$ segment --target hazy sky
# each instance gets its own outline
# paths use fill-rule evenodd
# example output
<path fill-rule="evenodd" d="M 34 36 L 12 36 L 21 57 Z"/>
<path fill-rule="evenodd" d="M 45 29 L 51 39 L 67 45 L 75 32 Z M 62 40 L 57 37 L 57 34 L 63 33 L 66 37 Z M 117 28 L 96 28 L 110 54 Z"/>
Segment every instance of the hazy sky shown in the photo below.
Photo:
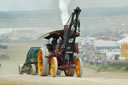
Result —
<path fill-rule="evenodd" d="M 0 0 L 0 11 L 5 11 L 20 10 L 30 10 L 45 9 L 50 9 L 57 8 L 58 6 L 58 0 Z M 79 6 L 83 8 L 87 8 L 102 7 L 117 7 L 124 6 L 128 6 L 128 0 L 72 0 L 71 5 L 71 7 Z"/>

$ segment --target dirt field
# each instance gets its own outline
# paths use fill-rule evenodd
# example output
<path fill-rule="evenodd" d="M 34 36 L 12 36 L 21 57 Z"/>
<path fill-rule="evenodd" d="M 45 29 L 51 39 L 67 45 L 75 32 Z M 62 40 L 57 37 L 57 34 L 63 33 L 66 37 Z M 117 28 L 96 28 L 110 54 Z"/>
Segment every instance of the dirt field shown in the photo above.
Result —
<path fill-rule="evenodd" d="M 8 52 L 9 58 L 10 56 L 9 60 L 0 60 L 0 62 L 2 65 L 2 67 L 0 67 L 0 85 L 128 85 L 128 81 L 127 83 L 128 77 L 128 73 L 116 73 L 96 72 L 92 70 L 84 68 L 84 72 L 82 77 L 80 78 L 75 77 L 77 76 L 71 77 L 65 77 L 64 73 L 63 72 L 61 76 L 58 76 L 54 78 L 50 76 L 40 77 L 42 76 L 34 75 L 36 76 L 29 75 L 23 74 L 25 75 L 19 75 L 18 72 L 18 65 L 24 63 L 25 57 L 27 52 L 29 48 L 29 47 L 34 46 L 41 46 L 41 44 L 31 44 L 27 43 L 25 44 L 19 43 L 21 44 L 9 44 Z"/>

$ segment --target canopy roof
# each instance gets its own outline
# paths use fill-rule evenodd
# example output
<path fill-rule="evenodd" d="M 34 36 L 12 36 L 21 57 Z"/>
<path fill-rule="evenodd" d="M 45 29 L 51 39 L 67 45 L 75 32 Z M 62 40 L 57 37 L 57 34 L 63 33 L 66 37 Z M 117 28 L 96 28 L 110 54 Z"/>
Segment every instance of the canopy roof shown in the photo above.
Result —
<path fill-rule="evenodd" d="M 55 38 L 59 38 L 59 36 L 62 36 L 64 32 L 64 30 L 58 30 L 56 31 L 50 32 L 43 35 L 38 38 L 39 40 L 45 38 L 46 39 Z"/>

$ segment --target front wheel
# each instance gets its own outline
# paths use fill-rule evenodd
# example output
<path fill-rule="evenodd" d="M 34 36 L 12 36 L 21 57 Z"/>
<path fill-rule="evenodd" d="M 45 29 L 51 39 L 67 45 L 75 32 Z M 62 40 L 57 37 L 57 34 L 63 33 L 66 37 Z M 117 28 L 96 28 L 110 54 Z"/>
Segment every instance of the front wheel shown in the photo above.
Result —
<path fill-rule="evenodd" d="M 74 76 L 75 70 L 73 69 L 67 69 L 65 70 L 64 71 L 65 75 L 68 76 Z"/>
<path fill-rule="evenodd" d="M 45 48 L 40 48 L 38 55 L 38 74 L 41 76 L 47 76 L 49 71 L 49 67 L 48 58 L 44 57 L 47 56 L 48 56 L 49 52 L 48 54 L 48 50 L 45 46 Z"/>
<path fill-rule="evenodd" d="M 56 57 L 53 57 L 51 61 L 51 68 L 50 73 L 51 71 L 51 76 L 54 77 L 57 75 L 58 65 L 58 63 Z"/>
<path fill-rule="evenodd" d="M 22 70 L 23 66 L 23 64 L 21 64 L 18 66 L 19 74 L 22 75 L 23 74 Z"/>
<path fill-rule="evenodd" d="M 31 64 L 30 71 L 30 72 L 32 75 L 36 75 L 36 65 L 35 64 Z"/>
<path fill-rule="evenodd" d="M 76 70 L 76 75 L 77 77 L 81 77 L 83 72 L 82 60 L 79 58 L 77 58 L 76 61 L 75 68 L 76 66 L 75 72 Z"/>

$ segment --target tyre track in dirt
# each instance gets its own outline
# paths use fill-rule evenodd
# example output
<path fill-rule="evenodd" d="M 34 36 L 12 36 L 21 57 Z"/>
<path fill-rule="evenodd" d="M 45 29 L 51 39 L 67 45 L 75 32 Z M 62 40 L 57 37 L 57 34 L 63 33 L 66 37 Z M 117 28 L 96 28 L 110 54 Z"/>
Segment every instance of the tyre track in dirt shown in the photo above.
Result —
<path fill-rule="evenodd" d="M 64 75 L 55 77 L 47 76 L 41 76 L 43 77 L 36 75 L 28 75 L 24 74 L 24 75 L 13 74 L 11 75 L 1 75 L 0 77 L 0 81 L 8 84 L 9 85 L 128 85 L 127 82 L 128 79 L 126 78 L 116 78 L 100 77 L 84 77 L 80 78 L 73 76 L 75 77 L 65 77 Z"/>

